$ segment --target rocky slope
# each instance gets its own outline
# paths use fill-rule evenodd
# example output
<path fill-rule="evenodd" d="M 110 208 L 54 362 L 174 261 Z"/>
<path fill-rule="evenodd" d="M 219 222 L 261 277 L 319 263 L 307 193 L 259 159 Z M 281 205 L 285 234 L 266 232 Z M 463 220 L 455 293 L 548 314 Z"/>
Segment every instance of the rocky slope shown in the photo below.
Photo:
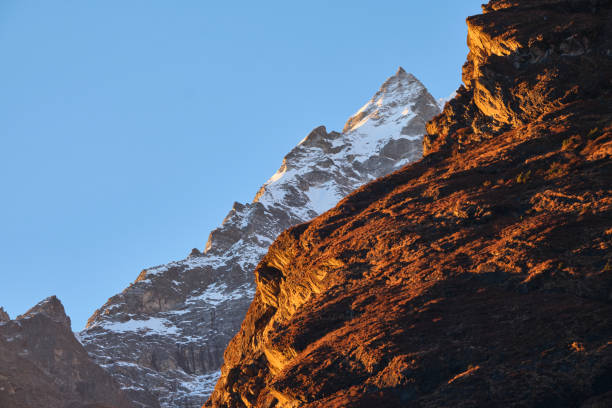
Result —
<path fill-rule="evenodd" d="M 56 297 L 50 297 L 32 308 L 25 314 L 13 320 L 0 308 L 0 408 L 136 408 L 137 406 L 126 397 L 111 376 L 93 362 L 70 330 L 70 319 L 66 316 L 63 306 Z M 156 406 L 153 400 L 150 406 Z"/>
<path fill-rule="evenodd" d="M 316 128 L 284 158 L 281 168 L 259 191 L 252 203 L 234 205 L 220 227 L 212 232 L 203 254 L 196 250 L 184 260 L 144 270 L 135 282 L 121 293 L 113 297 L 91 317 L 86 328 L 81 334 L 81 341 L 96 361 L 115 377 L 135 401 L 146 403 L 141 394 L 150 391 L 159 396 L 162 406 L 176 408 L 199 407 L 210 394 L 218 377 L 224 349 L 238 330 L 254 294 L 253 270 L 273 240 L 286 228 L 309 220 L 336 204 L 340 199 L 364 183 L 391 172 L 422 156 L 422 138 L 426 122 L 440 112 L 435 100 L 415 77 L 401 69 L 386 81 L 372 99 L 348 121 L 342 133 L 326 131 L 324 127 Z"/>
<path fill-rule="evenodd" d="M 612 24 L 612 1 L 603 0 L 495 0 L 483 7 L 484 14 L 468 18 L 470 52 L 463 70 L 464 85 L 427 128 L 424 159 L 363 187 L 315 220 L 289 229 L 274 242 L 256 270 L 257 291 L 240 330 L 225 352 L 221 377 L 205 407 L 313 408 L 318 407 L 612 407 Z"/>

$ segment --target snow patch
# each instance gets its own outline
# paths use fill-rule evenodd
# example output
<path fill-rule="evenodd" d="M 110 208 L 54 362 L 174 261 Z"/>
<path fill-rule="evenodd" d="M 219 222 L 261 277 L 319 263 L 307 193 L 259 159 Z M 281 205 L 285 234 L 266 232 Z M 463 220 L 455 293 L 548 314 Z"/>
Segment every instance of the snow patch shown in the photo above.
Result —
<path fill-rule="evenodd" d="M 215 282 L 207 287 L 205 291 L 195 296 L 188 298 L 186 302 L 187 304 L 200 303 L 215 307 L 224 302 L 234 300 L 248 296 L 252 296 L 255 292 L 248 285 L 244 285 L 232 291 L 227 292 L 227 285 L 223 283 L 219 283 Z"/>
<path fill-rule="evenodd" d="M 317 213 L 320 214 L 334 207 L 342 197 L 342 196 L 337 190 L 335 183 L 330 182 L 317 186 L 312 186 L 305 192 L 310 202 L 309 207 Z"/>
<path fill-rule="evenodd" d="M 106 330 L 116 332 L 138 332 L 147 335 L 153 335 L 157 334 L 166 335 L 178 334 L 178 328 L 166 319 L 152 317 L 145 320 L 139 320 L 133 319 L 123 322 L 103 322 L 98 325 Z"/>

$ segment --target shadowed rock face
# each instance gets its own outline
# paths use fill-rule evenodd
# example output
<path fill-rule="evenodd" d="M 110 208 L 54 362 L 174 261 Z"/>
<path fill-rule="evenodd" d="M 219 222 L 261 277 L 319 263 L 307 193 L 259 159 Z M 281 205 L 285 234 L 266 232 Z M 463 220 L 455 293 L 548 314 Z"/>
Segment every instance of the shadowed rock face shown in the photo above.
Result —
<path fill-rule="evenodd" d="M 225 351 L 221 377 L 205 407 L 313 408 L 318 407 L 612 407 L 612 50 L 612 1 L 490 1 L 483 15 L 468 18 L 470 54 L 464 69 L 464 85 L 427 128 L 424 159 L 362 187 L 320 217 L 285 231 L 271 246 L 255 271 L 257 291 L 239 332 Z"/>
<path fill-rule="evenodd" d="M 255 291 L 252 272 L 274 239 L 286 228 L 309 220 L 330 208 L 346 195 L 365 183 L 398 169 L 422 157 L 422 138 L 426 122 L 439 113 L 436 101 L 415 77 L 401 69 L 384 83 L 371 100 L 348 122 L 343 132 L 329 132 L 323 127 L 316 128 L 285 157 L 278 172 L 260 188 L 252 203 L 236 203 L 219 228 L 213 230 L 204 251 L 194 250 L 188 258 L 143 271 L 136 281 L 121 293 L 114 296 L 91 317 L 80 337 L 88 352 L 122 385 L 133 400 L 144 403 L 141 393 L 146 397 L 149 390 L 159 397 L 163 406 L 173 408 L 199 407 L 211 393 L 218 377 L 224 349 L 239 328 Z"/>
<path fill-rule="evenodd" d="M 0 322 L 3 322 L 10 321 L 10 318 L 8 314 L 4 309 L 3 307 L 0 307 Z"/>
<path fill-rule="evenodd" d="M 70 330 L 70 319 L 66 316 L 63 306 L 56 297 L 51 297 L 36 305 L 25 314 L 13 320 L 8 319 L 8 314 L 0 322 L 0 406 L 4 408 L 82 408 L 133 408 L 138 407 L 125 396 L 117 383 L 101 368 L 94 363 Z M 153 400 L 151 406 L 157 406 Z"/>

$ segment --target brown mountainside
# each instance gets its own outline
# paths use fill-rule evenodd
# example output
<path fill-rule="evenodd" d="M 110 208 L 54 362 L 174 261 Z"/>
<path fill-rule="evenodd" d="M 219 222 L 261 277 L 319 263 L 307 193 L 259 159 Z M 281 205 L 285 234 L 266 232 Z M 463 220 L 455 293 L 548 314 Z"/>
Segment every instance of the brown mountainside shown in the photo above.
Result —
<path fill-rule="evenodd" d="M 470 52 L 463 71 L 464 84 L 458 94 L 428 126 L 424 159 L 358 190 L 322 216 L 286 231 L 277 239 L 256 269 L 257 292 L 240 330 L 225 352 L 221 377 L 206 407 L 547 407 L 612 407 L 612 19 L 611 0 L 496 0 L 483 7 L 484 14 L 468 18 Z"/>
<path fill-rule="evenodd" d="M 93 362 L 83 347 L 76 339 L 70 327 L 70 319 L 65 313 L 63 305 L 56 297 L 52 296 L 42 301 L 27 312 L 13 320 L 0 307 L 0 408 L 136 408 L 137 405 L 129 401 L 117 383 L 100 367 Z M 150 407 L 159 406 L 154 403 Z"/>

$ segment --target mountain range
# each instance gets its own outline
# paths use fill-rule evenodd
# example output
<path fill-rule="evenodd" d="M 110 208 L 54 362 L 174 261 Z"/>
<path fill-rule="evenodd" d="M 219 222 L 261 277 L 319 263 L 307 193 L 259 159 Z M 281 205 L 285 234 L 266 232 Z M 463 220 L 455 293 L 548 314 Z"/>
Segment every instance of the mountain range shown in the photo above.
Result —
<path fill-rule="evenodd" d="M 186 259 L 143 270 L 135 282 L 96 311 L 79 337 L 89 354 L 118 381 L 134 401 L 151 405 L 151 394 L 164 407 L 199 407 L 210 394 L 218 378 L 224 351 L 229 341 L 237 332 L 255 293 L 255 285 L 252 272 L 275 238 L 288 227 L 308 221 L 332 207 L 342 198 L 360 186 L 420 158 L 422 154 L 422 139 L 426 122 L 439 113 L 437 102 L 414 76 L 399 68 L 395 75 L 385 81 L 378 92 L 347 122 L 342 132 L 329 132 L 323 127 L 316 128 L 285 156 L 279 169 L 259 190 L 251 203 L 235 203 L 219 228 L 212 231 L 203 252 L 195 248 Z"/>
<path fill-rule="evenodd" d="M 462 85 L 449 100 L 435 100 L 417 78 L 400 68 L 360 110 L 348 120 L 341 133 L 317 127 L 286 155 L 278 171 L 259 189 L 251 203 L 236 203 L 202 249 L 193 249 L 185 259 L 143 270 L 129 287 L 112 297 L 91 316 L 84 331 L 74 334 L 60 301 L 51 296 L 14 320 L 0 307 L 0 406 L 10 408 L 207 407 L 211 408 L 436 407 L 563 407 L 600 408 L 612 406 L 612 29 L 612 0 L 492 0 L 483 6 L 483 14 L 467 18 L 469 54 L 462 70 Z"/>

